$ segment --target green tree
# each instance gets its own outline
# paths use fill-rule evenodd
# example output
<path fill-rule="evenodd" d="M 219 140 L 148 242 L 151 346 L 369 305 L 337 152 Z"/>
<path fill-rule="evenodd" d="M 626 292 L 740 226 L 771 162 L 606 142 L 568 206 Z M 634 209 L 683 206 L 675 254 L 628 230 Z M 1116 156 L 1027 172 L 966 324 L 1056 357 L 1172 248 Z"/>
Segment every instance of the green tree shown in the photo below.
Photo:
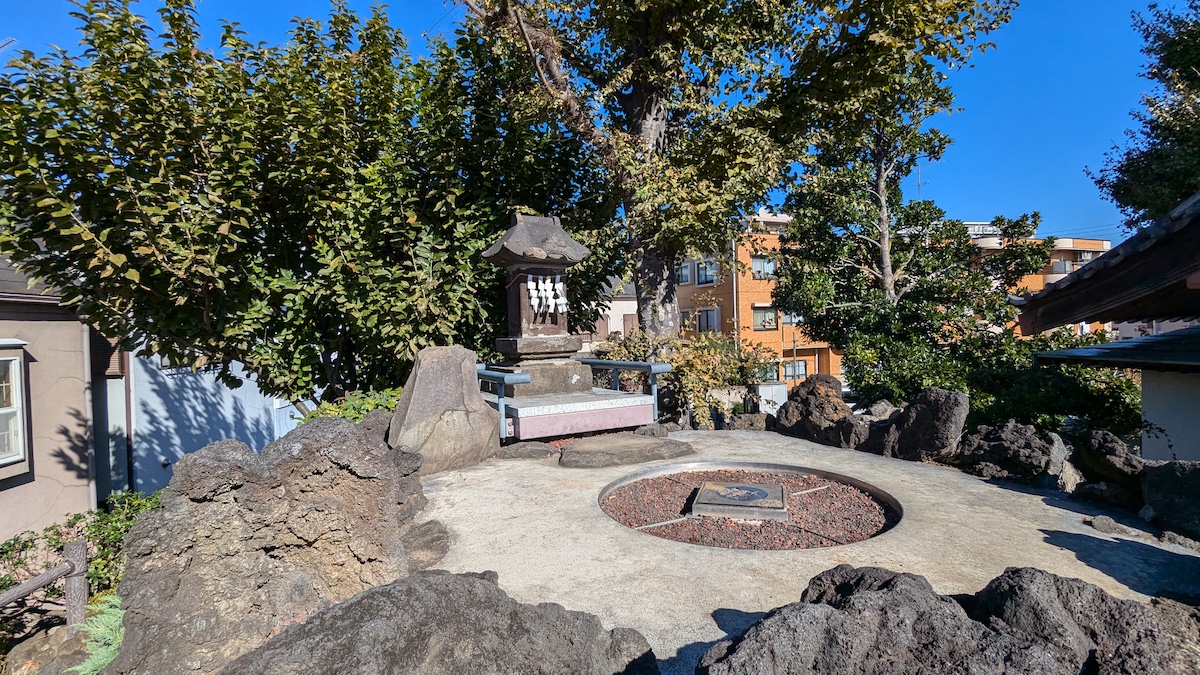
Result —
<path fill-rule="evenodd" d="M 297 19 L 288 44 L 278 47 L 250 44 L 234 26 L 225 25 L 219 55 L 202 49 L 192 0 L 167 0 L 160 10 L 160 36 L 123 0 L 103 0 L 79 5 L 84 55 L 22 53 L 0 78 L 0 246 L 24 272 L 65 290 L 67 302 L 107 335 L 161 354 L 176 362 L 215 366 L 226 381 L 237 385 L 229 366 L 240 361 L 266 393 L 298 399 L 320 387 L 331 400 L 353 390 L 386 388 L 402 383 L 416 351 L 427 345 L 454 343 L 487 350 L 503 309 L 501 272 L 481 262 L 480 254 L 507 225 L 512 207 L 562 213 L 566 224 L 604 253 L 613 209 L 598 167 L 537 91 L 529 65 L 468 31 L 415 64 L 380 8 L 363 21 L 337 1 L 327 23 Z M 598 275 L 602 256 L 580 278 Z M 595 297 L 576 286 L 577 303 Z"/>
<path fill-rule="evenodd" d="M 824 126 L 840 126 L 859 115 L 870 92 L 895 87 L 890 73 L 911 64 L 956 66 L 968 57 L 978 37 L 1006 21 L 1015 3 L 1008 0 L 842 0 L 835 2 L 664 0 L 607 3 L 582 0 L 463 0 L 478 22 L 529 55 L 542 87 L 607 170 L 621 207 L 625 258 L 632 264 L 641 327 L 656 336 L 669 336 L 680 330 L 673 270 L 681 253 L 696 255 L 722 250 L 740 232 L 738 222 L 781 178 L 793 145 L 805 146 Z"/>
<path fill-rule="evenodd" d="M 962 222 L 946 219 L 944 212 L 929 201 L 904 201 L 900 185 L 920 161 L 937 161 L 950 142 L 942 133 L 927 126 L 928 119 L 950 107 L 952 95 L 934 72 L 915 68 L 903 88 L 880 93 L 866 109 L 866 122 L 815 146 L 809 163 L 797 178 L 787 198 L 787 211 L 793 216 L 783 243 L 775 299 L 781 308 L 804 316 L 806 332 L 815 340 L 827 342 L 846 353 L 843 370 L 852 386 L 866 398 L 902 400 L 923 388 L 934 385 L 965 390 L 970 354 L 960 354 L 957 347 L 982 334 L 1010 332 L 1014 311 L 1006 302 L 1008 289 L 1014 289 L 1024 275 L 1038 271 L 1048 263 L 1051 242 L 1030 243 L 1040 218 L 1035 214 L 1017 219 L 998 218 L 993 221 L 1005 246 L 989 256 L 971 241 Z"/>
<path fill-rule="evenodd" d="M 1182 11 L 1163 9 L 1151 3 L 1148 14 L 1135 17 L 1135 27 L 1146 41 L 1142 52 L 1150 59 L 1142 74 L 1156 85 L 1156 91 L 1142 98 L 1146 110 L 1132 114 L 1139 127 L 1127 132 L 1128 142 L 1125 147 L 1114 147 L 1108 155 L 1103 169 L 1089 173 L 1098 186 L 1124 212 L 1126 228 L 1133 230 L 1148 225 L 1200 190 L 1200 108 L 1195 104 L 1200 97 L 1200 0 L 1189 0 Z"/>

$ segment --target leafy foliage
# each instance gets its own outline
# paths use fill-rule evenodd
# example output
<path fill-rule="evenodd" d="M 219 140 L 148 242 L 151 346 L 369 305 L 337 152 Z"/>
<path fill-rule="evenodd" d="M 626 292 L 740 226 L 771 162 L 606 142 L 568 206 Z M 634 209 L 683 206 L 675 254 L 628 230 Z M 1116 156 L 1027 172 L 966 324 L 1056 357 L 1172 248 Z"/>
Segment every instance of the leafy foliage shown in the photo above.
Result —
<path fill-rule="evenodd" d="M 730 238 L 740 236 L 739 217 L 766 199 L 766 193 L 781 180 L 792 146 L 806 147 L 817 133 L 861 116 L 863 102 L 872 92 L 895 88 L 892 73 L 906 71 L 910 64 L 957 66 L 967 59 L 979 36 L 1006 22 L 1014 3 L 1009 0 L 783 2 L 778 0 L 614 3 L 567 0 L 524 2 L 516 0 L 465 0 L 473 16 L 509 44 L 528 53 L 547 96 L 561 106 L 569 126 L 585 140 L 607 170 L 622 203 L 625 256 L 633 266 L 641 327 L 656 336 L 674 335 L 679 330 L 673 268 L 681 251 L 696 256 L 723 250 Z"/>
<path fill-rule="evenodd" d="M 1142 74 L 1156 86 L 1156 92 L 1144 96 L 1145 111 L 1132 114 L 1139 127 L 1127 132 L 1128 143 L 1124 148 L 1116 147 L 1106 156 L 1106 167 L 1091 175 L 1098 186 L 1124 212 L 1126 228 L 1133 230 L 1151 223 L 1200 190 L 1200 108 L 1195 104 L 1200 96 L 1200 0 L 1189 0 L 1183 10 L 1164 9 L 1152 4 L 1147 14 L 1135 17 L 1135 27 L 1146 41 L 1142 52 L 1150 59 Z"/>
<path fill-rule="evenodd" d="M 123 616 L 125 612 L 121 608 L 121 599 L 114 593 L 109 593 L 90 604 L 90 614 L 80 627 L 86 635 L 85 644 L 89 657 L 81 664 L 66 671 L 83 675 L 98 675 L 116 658 L 124 636 Z"/>
<path fill-rule="evenodd" d="M 65 301 L 127 347 L 142 344 L 178 363 L 216 366 L 228 384 L 239 384 L 230 364 L 240 361 L 268 394 L 299 400 L 320 389 L 330 401 L 352 390 L 391 388 L 404 380 L 415 353 L 425 346 L 455 343 L 482 350 L 490 346 L 503 307 L 500 272 L 480 260 L 480 253 L 507 226 L 510 210 L 518 207 L 563 215 L 566 225 L 604 254 L 612 208 L 599 168 L 590 162 L 580 140 L 565 130 L 556 109 L 534 94 L 529 65 L 468 31 L 416 63 L 380 8 L 363 21 L 338 1 L 327 23 L 298 19 L 287 44 L 280 47 L 250 44 L 234 26 L 224 27 L 220 56 L 200 49 L 193 0 L 164 0 L 159 37 L 125 0 L 102 0 L 80 6 L 84 56 L 22 54 L 0 80 L 0 234 L 0 246 L 22 270 L 66 291 Z M 605 262 L 602 254 L 572 287 L 579 306 L 590 305 L 600 286 L 585 284 Z"/>
<path fill-rule="evenodd" d="M 988 254 L 971 241 L 964 226 L 927 201 L 904 201 L 900 182 L 921 160 L 938 160 L 950 141 L 926 122 L 950 106 L 953 98 L 937 77 L 917 69 L 902 93 L 881 95 L 870 105 L 867 124 L 814 147 L 813 156 L 789 194 L 787 204 L 793 218 L 784 241 L 776 291 L 777 305 L 806 317 L 805 332 L 844 351 L 843 372 L 853 389 L 866 400 L 904 401 L 925 387 L 937 386 L 971 393 L 975 422 L 998 423 L 1009 417 L 1055 430 L 1067 414 L 1087 418 L 1095 425 L 1126 431 L 1137 424 L 1136 385 L 1123 376 L 1075 367 L 1032 368 L 1033 352 L 1073 342 L 1065 334 L 1025 340 L 1014 333 L 1015 309 L 1007 303 L 1008 292 L 1016 289 L 1022 278 L 1047 266 L 1053 240 L 1031 241 L 1039 221 L 1037 214 L 993 220 L 1002 249 Z"/>
<path fill-rule="evenodd" d="M 123 573 L 124 561 L 124 538 L 140 514 L 160 507 L 161 490 L 148 495 L 135 492 L 118 493 L 109 496 L 103 508 L 69 516 L 61 523 L 52 524 L 40 533 L 25 531 L 0 544 L 0 592 L 8 590 L 61 563 L 64 546 L 71 541 L 84 537 L 88 545 L 88 569 L 86 574 L 92 594 L 97 595 L 115 591 Z M 38 619 L 34 612 L 15 616 L 0 616 L 0 648 L 10 638 L 29 630 L 31 622 L 36 623 Z M 28 596 L 20 608 L 41 608 L 45 600 L 62 596 L 61 584 L 52 584 Z"/>
<path fill-rule="evenodd" d="M 402 387 L 376 391 L 361 391 L 351 392 L 333 402 L 322 402 L 313 410 L 304 416 L 300 423 L 305 423 L 318 418 L 338 417 L 347 419 L 354 422 L 362 422 L 367 413 L 377 410 L 387 410 L 394 409 L 402 394 Z"/>
<path fill-rule="evenodd" d="M 676 337 L 656 338 L 643 331 L 634 331 L 621 339 L 604 343 L 595 349 L 601 358 L 616 360 L 647 361 L 658 360 L 663 354 L 673 370 L 659 378 L 660 387 L 677 392 L 681 410 L 688 412 L 693 423 L 701 428 L 713 428 L 712 409 L 723 409 L 723 405 L 713 394 L 714 389 L 743 386 L 761 382 L 764 371 L 775 371 L 775 354 L 760 344 L 753 344 L 715 332 L 702 332 L 686 342 Z M 622 373 L 622 389 L 637 390 L 644 384 L 644 375 L 637 373 Z"/>

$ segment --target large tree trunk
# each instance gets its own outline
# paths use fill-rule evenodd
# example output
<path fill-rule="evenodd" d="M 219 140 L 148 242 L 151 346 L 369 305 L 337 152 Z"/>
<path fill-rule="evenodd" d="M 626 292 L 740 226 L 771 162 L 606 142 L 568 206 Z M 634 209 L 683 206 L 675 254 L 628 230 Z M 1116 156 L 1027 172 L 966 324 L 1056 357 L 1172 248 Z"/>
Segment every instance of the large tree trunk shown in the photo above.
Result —
<path fill-rule="evenodd" d="M 662 251 L 652 247 L 644 247 L 635 256 L 633 278 L 637 296 L 639 324 L 641 329 L 653 337 L 670 337 L 678 334 L 680 329 L 679 309 L 674 272 L 677 254 L 673 251 Z"/>

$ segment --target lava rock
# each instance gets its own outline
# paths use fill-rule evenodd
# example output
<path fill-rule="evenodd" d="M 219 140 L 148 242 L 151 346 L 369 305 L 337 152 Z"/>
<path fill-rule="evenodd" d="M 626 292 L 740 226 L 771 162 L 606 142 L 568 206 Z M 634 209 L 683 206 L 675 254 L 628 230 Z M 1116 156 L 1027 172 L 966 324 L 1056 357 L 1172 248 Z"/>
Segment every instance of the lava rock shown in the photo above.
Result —
<path fill-rule="evenodd" d="M 901 409 L 885 399 L 873 403 L 864 410 L 862 417 L 872 421 L 886 420 Z"/>
<path fill-rule="evenodd" d="M 729 430 L 750 430 L 761 431 L 766 430 L 767 418 L 767 413 L 746 413 L 744 414 L 735 414 L 731 415 L 726 419 L 724 429 Z"/>
<path fill-rule="evenodd" d="M 998 427 L 980 426 L 975 433 L 965 437 L 960 445 L 959 453 L 950 460 L 964 471 L 981 477 L 1004 479 L 1044 487 L 1057 489 L 1070 493 L 1082 482 L 1082 475 L 1069 461 L 1071 452 L 1058 435 L 1053 433 L 1039 434 L 1035 427 L 1009 420 Z"/>
<path fill-rule="evenodd" d="M 1130 492 L 1120 485 L 1103 482 L 1097 483 L 1084 483 L 1079 485 L 1072 494 L 1076 498 L 1133 509 L 1142 499 L 1138 496 Z"/>
<path fill-rule="evenodd" d="M 457 346 L 423 348 L 418 354 L 391 421 L 388 436 L 388 445 L 393 448 L 405 446 L 425 457 L 420 474 L 425 475 L 473 465 L 499 454 L 499 415 L 481 396 L 477 377 L 475 352 Z"/>
<path fill-rule="evenodd" d="M 505 446 L 501 449 L 498 456 L 501 459 L 544 459 L 559 454 L 558 450 L 549 444 L 533 441 L 524 441 Z"/>
<path fill-rule="evenodd" d="M 1157 521 L 1163 526 L 1192 538 L 1200 538 L 1200 462 L 1177 460 L 1175 461 L 1147 463 L 1141 474 L 1141 490 L 1147 503 L 1155 512 Z"/>
<path fill-rule="evenodd" d="M 949 462 L 956 456 L 969 409 L 969 397 L 964 393 L 935 388 L 929 388 L 921 392 L 898 413 L 892 415 L 889 420 L 870 424 L 868 437 L 860 449 L 891 457 L 914 461 L 926 461 Z"/>
<path fill-rule="evenodd" d="M 1116 436 L 1108 431 L 1095 430 L 1085 433 L 1075 444 L 1074 461 L 1089 482 L 1101 482 L 1118 486 L 1128 495 L 1119 505 L 1137 509 L 1142 505 L 1140 476 L 1144 463 L 1141 457 L 1129 451 L 1127 445 Z"/>
<path fill-rule="evenodd" d="M 1176 545 L 1200 552 L 1200 541 L 1189 538 L 1170 531 L 1163 531 L 1159 538 L 1162 542 Z"/>
<path fill-rule="evenodd" d="M 791 390 L 788 401 L 783 404 L 776 413 L 776 431 L 826 445 L 844 448 L 855 448 L 866 439 L 868 430 L 866 421 L 855 416 L 850 406 L 843 401 L 839 381 L 827 375 L 814 375 L 805 380 Z"/>
<path fill-rule="evenodd" d="M 227 666 L 221 673 L 228 675 L 283 673 L 340 673 L 370 675 L 459 675 L 463 673 L 489 673 L 503 675 L 555 675 L 566 673 L 585 675 L 650 675 L 660 673 L 647 639 L 631 628 L 604 629 L 598 617 L 550 603 L 535 605 L 518 603 L 497 587 L 495 573 L 453 575 L 442 572 L 424 572 L 372 589 L 316 615 L 303 624 L 293 626 Z"/>
<path fill-rule="evenodd" d="M 669 433 L 668 429 L 665 425 L 658 423 L 654 423 L 641 426 L 634 430 L 635 435 L 662 438 L 667 438 Z"/>
<path fill-rule="evenodd" d="M 571 444 L 563 448 L 559 461 L 560 466 L 571 468 L 596 468 L 640 463 L 694 454 L 695 450 L 689 443 L 671 439 L 623 434 L 586 438 Z"/>
<path fill-rule="evenodd" d="M 32 636 L 13 647 L 4 657 L 5 675 L 67 675 L 86 660 L 89 655 L 85 645 L 86 634 L 78 630 L 74 635 L 68 636 L 66 626 L 55 626 L 48 631 Z"/>
<path fill-rule="evenodd" d="M 108 673 L 209 673 L 256 646 L 287 622 L 304 618 L 330 603 L 434 565 L 450 547 L 447 530 L 435 520 L 418 525 L 413 519 L 426 504 L 418 474 L 421 457 L 402 448 L 391 450 L 375 430 L 336 417 L 310 421 L 256 453 L 237 441 L 219 441 L 181 459 L 161 500 L 163 508 L 143 513 L 124 540 L 128 561 L 119 589 L 125 615 L 125 640 Z"/>
<path fill-rule="evenodd" d="M 1129 529 L 1119 524 L 1110 517 L 1101 515 L 1092 518 L 1089 524 L 1098 531 L 1108 534 L 1115 534 L 1129 536 L 1131 533 Z"/>
<path fill-rule="evenodd" d="M 1172 644 L 1162 636 L 1163 624 L 1154 610 L 1137 602 L 1116 599 L 1093 585 L 1030 568 L 1010 568 L 976 595 L 958 599 L 937 594 L 923 577 L 876 568 L 856 568 L 844 565 L 816 575 L 799 602 L 774 610 L 738 638 L 715 645 L 702 659 L 696 673 L 708 675 L 799 673 L 1070 673 L 1166 673 Z"/>
<path fill-rule="evenodd" d="M 1157 597 L 1151 599 L 1150 605 L 1156 613 L 1163 628 L 1163 636 L 1169 646 L 1168 651 L 1169 661 L 1164 664 L 1171 673 L 1200 673 L 1200 608 L 1194 606 L 1199 598 L 1193 596 L 1187 599 L 1190 604 L 1185 604 L 1173 599 Z"/>

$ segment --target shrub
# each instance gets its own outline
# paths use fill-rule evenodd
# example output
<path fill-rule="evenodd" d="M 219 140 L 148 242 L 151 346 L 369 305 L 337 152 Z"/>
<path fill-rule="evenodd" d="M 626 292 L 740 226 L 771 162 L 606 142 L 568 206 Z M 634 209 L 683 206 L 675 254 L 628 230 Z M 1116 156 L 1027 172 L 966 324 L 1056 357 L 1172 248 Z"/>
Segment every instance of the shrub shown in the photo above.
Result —
<path fill-rule="evenodd" d="M 89 657 L 79 665 L 66 671 L 83 675 L 99 675 L 116 657 L 124 636 L 123 618 L 124 612 L 121 608 L 121 599 L 114 593 L 107 593 L 95 599 L 90 606 L 90 614 L 81 626 L 82 631 L 86 634 L 85 645 Z"/>
<path fill-rule="evenodd" d="M 115 590 L 121 578 L 124 565 L 123 551 L 124 537 L 142 512 L 160 507 L 161 490 L 148 495 L 135 492 L 113 494 L 107 499 L 104 508 L 68 516 L 64 521 L 47 527 L 40 533 L 25 531 L 0 544 L 0 592 L 8 590 L 61 563 L 64 544 L 82 537 L 88 542 L 88 569 L 86 574 L 92 594 L 98 595 Z M 60 582 L 43 588 L 26 597 L 23 604 L 16 606 L 16 610 L 38 610 L 24 614 L 11 613 L 0 617 L 0 651 L 4 651 L 7 642 L 14 636 L 22 634 L 37 626 L 46 616 L 44 609 L 45 601 L 62 596 L 62 587 Z"/>
<path fill-rule="evenodd" d="M 304 416 L 300 423 L 305 423 L 317 418 L 340 417 L 356 422 L 361 422 L 367 414 L 375 410 L 382 410 L 394 409 L 402 393 L 402 386 L 374 391 L 359 391 L 351 392 L 333 402 L 323 402 L 315 409 Z"/>
<path fill-rule="evenodd" d="M 723 405 L 711 394 L 714 389 L 749 385 L 764 381 L 764 372 L 775 367 L 773 354 L 760 344 L 755 345 L 721 333 L 704 332 L 687 341 L 676 337 L 653 339 L 641 331 L 634 331 L 626 337 L 604 343 L 597 348 L 596 354 L 604 359 L 640 361 L 668 361 L 672 366 L 672 372 L 660 377 L 660 385 L 677 391 L 681 408 L 691 414 L 693 423 L 700 427 L 709 428 L 713 426 L 712 409 L 723 409 Z M 646 376 L 640 373 L 622 373 L 622 388 L 628 390 L 641 388 Z M 599 376 L 603 384 L 611 384 L 611 375 L 604 373 Z"/>

